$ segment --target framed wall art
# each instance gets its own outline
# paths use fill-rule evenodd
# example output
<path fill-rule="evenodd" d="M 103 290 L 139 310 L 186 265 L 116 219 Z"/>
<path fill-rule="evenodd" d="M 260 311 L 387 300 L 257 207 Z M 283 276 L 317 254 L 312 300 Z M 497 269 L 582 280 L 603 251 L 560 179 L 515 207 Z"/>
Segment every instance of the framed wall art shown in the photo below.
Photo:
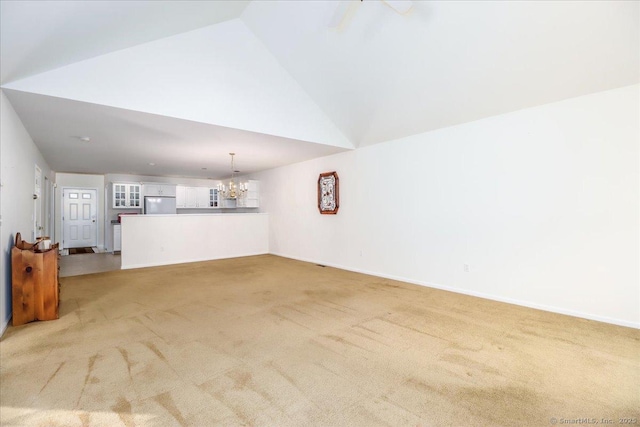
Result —
<path fill-rule="evenodd" d="M 331 172 L 321 173 L 318 180 L 318 207 L 320 214 L 337 214 L 339 207 L 339 179 L 336 171 Z"/>

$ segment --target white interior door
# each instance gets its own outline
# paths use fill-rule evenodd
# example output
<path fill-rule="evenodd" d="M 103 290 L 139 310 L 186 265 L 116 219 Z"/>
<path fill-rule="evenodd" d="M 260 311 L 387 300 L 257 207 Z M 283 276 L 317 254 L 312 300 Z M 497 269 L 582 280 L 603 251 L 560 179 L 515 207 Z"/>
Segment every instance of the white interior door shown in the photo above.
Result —
<path fill-rule="evenodd" d="M 72 189 L 65 188 L 63 191 L 63 216 L 62 220 L 63 226 L 63 248 L 91 247 L 97 246 L 97 189 Z"/>

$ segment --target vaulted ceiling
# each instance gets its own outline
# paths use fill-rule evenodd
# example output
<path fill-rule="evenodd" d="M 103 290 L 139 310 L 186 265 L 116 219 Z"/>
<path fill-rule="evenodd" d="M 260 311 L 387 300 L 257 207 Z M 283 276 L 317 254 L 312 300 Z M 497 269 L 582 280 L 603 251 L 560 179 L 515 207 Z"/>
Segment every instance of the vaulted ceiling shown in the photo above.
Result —
<path fill-rule="evenodd" d="M 57 171 L 95 173 L 127 173 L 220 178 L 229 174 L 227 152 L 237 152 L 237 167 L 246 173 L 270 168 L 581 95 L 638 83 L 640 79 L 640 6 L 639 2 L 458 2 L 414 1 L 410 12 L 399 14 L 381 0 L 350 1 L 338 28 L 327 25 L 340 3 L 333 1 L 171 1 L 157 2 L 135 1 L 1 1 L 0 34 L 2 88 L 51 167 Z M 89 144 L 78 139 L 83 136 L 91 137 Z"/>

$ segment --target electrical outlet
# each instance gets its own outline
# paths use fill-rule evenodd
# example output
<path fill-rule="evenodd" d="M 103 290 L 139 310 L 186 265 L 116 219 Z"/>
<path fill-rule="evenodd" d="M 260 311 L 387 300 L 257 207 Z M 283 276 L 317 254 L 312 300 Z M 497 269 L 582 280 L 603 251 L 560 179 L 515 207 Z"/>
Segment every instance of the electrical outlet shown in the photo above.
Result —
<path fill-rule="evenodd" d="M 470 271 L 470 269 L 469 264 L 465 264 L 467 263 L 463 264 L 463 268 L 464 272 L 469 273 Z"/>

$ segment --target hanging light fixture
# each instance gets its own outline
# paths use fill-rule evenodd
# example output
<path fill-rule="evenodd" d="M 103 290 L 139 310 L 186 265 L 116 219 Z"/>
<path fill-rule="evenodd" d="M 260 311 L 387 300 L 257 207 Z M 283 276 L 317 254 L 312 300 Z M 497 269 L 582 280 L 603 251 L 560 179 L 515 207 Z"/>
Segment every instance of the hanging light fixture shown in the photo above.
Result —
<path fill-rule="evenodd" d="M 228 199 L 238 199 L 244 197 L 246 194 L 248 185 L 246 183 L 242 183 L 236 184 L 235 175 L 238 172 L 235 168 L 234 159 L 235 153 L 228 153 L 231 157 L 231 177 L 227 185 L 222 183 L 218 184 L 218 192 L 223 198 Z"/>

